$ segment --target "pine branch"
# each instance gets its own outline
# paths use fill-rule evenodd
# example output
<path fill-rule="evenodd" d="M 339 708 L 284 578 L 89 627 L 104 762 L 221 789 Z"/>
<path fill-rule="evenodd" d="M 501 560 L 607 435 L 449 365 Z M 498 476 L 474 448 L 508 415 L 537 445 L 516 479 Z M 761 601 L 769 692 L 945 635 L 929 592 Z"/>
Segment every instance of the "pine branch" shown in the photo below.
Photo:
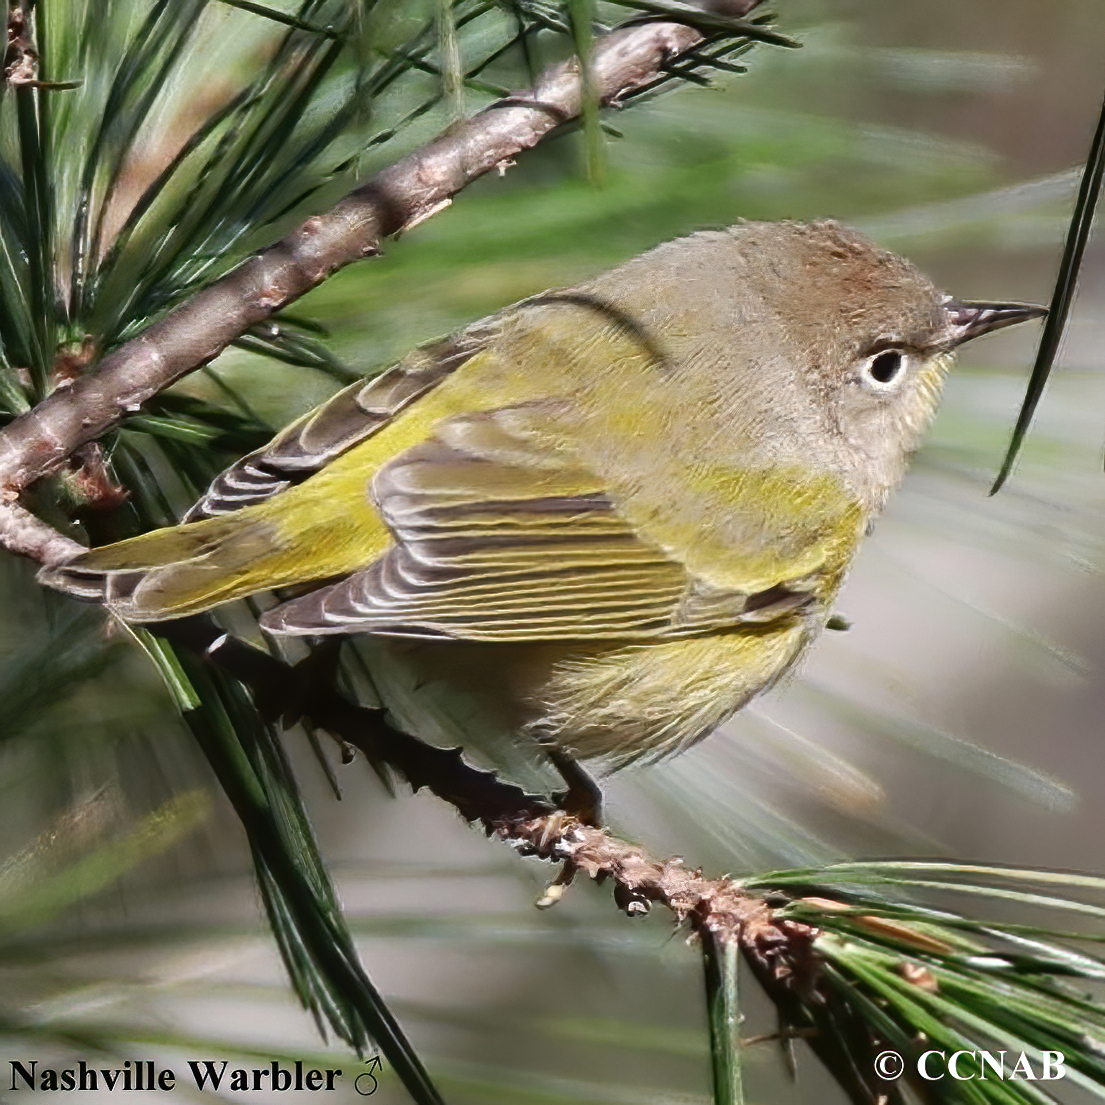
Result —
<path fill-rule="evenodd" d="M 926 1048 L 973 1053 L 992 1047 L 1024 1052 L 1061 1051 L 1073 1080 L 1099 1098 L 1105 1095 L 1105 1066 L 1099 1045 L 1105 1031 L 1105 1010 L 1068 983 L 1105 978 L 1101 956 L 1070 946 L 1088 937 L 1047 927 L 988 920 L 918 905 L 900 895 L 957 894 L 1065 915 L 1072 922 L 1105 919 L 1105 908 L 1088 899 L 1105 896 L 1105 879 L 1088 875 L 924 861 L 888 861 L 765 873 L 748 879 L 710 878 L 676 858 L 658 861 L 641 848 L 465 763 L 460 749 L 437 749 L 390 725 L 382 711 L 355 706 L 324 681 L 299 679 L 296 669 L 222 632 L 212 619 L 202 616 L 165 624 L 159 632 L 201 654 L 248 687 L 258 709 L 271 715 L 290 707 L 339 740 L 361 749 L 377 771 L 390 770 L 415 791 L 426 789 L 521 854 L 561 863 L 613 886 L 613 902 L 632 918 L 659 904 L 704 942 L 710 987 L 717 1101 L 740 1101 L 735 975 L 738 952 L 779 1011 L 781 1043 L 802 1036 L 855 1103 L 904 1103 L 904 1084 L 924 1101 L 1017 1105 L 1053 1100 L 1030 1085 L 999 1081 L 972 1098 L 959 1083 L 933 1087 L 918 1071 Z M 901 1058 L 903 1083 L 885 1080 L 879 1058 L 889 1051 Z"/>
<path fill-rule="evenodd" d="M 658 903 L 701 939 L 719 970 L 712 992 L 730 995 L 719 1007 L 715 1069 L 728 1079 L 729 1100 L 739 1101 L 733 1019 L 737 951 L 780 1011 L 780 1042 L 804 1038 L 854 1103 L 904 1103 L 904 1084 L 926 1102 L 1020 1105 L 1054 1100 L 1026 1083 L 996 1082 L 971 1098 L 968 1084 L 942 1082 L 938 1090 L 916 1073 L 926 1048 L 971 1054 L 992 1046 L 1018 1052 L 1061 1050 L 1072 1078 L 1096 1097 L 1105 1096 L 1105 1067 L 1098 1042 L 1105 1037 L 1105 1011 L 1068 982 L 1105 979 L 1105 961 L 1070 944 L 1098 938 L 1037 926 L 987 920 L 914 904 L 899 894 L 955 893 L 1064 914 L 1073 922 L 1105 918 L 1105 908 L 1086 899 L 1105 896 L 1105 878 L 1065 873 L 918 861 L 860 863 L 768 873 L 745 879 L 709 878 L 677 858 L 658 861 L 642 849 L 464 762 L 460 750 L 435 748 L 391 726 L 381 710 L 362 708 L 341 697 L 330 682 L 301 679 L 295 668 L 225 633 L 206 615 L 167 623 L 158 629 L 175 645 L 203 656 L 248 688 L 258 710 L 271 717 L 290 708 L 343 743 L 359 747 L 378 771 L 391 771 L 415 790 L 427 789 L 520 853 L 570 865 L 598 882 L 611 882 L 615 904 L 632 917 Z M 902 1061 L 903 1083 L 883 1080 L 884 1067 L 875 1060 L 890 1050 Z"/>
<path fill-rule="evenodd" d="M 0 545 L 14 553 L 45 565 L 60 563 L 84 551 L 83 546 L 58 532 L 15 502 L 16 494 L 12 492 L 7 495 L 0 493 Z"/>
<path fill-rule="evenodd" d="M 519 788 L 465 762 L 459 749 L 441 749 L 391 726 L 382 710 L 357 706 L 341 696 L 330 682 L 300 678 L 296 670 L 273 656 L 223 632 L 212 619 L 202 615 L 159 624 L 158 634 L 203 656 L 248 687 L 259 710 L 266 716 L 283 716 L 289 709 L 339 740 L 362 751 L 373 767 L 391 769 L 416 792 L 425 789 L 453 806 L 469 823 L 480 822 L 488 835 L 495 836 L 525 854 L 552 861 L 567 861 L 596 879 L 613 880 L 616 901 L 631 917 L 647 910 L 649 902 L 663 905 L 698 930 L 710 930 L 726 941 L 751 926 L 759 933 L 766 921 L 767 905 L 728 879 L 711 880 L 684 867 L 681 860 L 655 861 L 641 848 L 582 822 L 544 797 L 527 794 Z"/>
<path fill-rule="evenodd" d="M 573 59 L 545 71 L 528 92 L 500 100 L 373 177 L 326 213 L 311 218 L 278 242 L 254 255 L 230 274 L 199 293 L 109 355 L 69 387 L 58 390 L 0 432 L 0 488 L 19 493 L 35 480 L 59 469 L 78 446 L 98 438 L 164 388 L 213 359 L 248 330 L 309 291 L 346 264 L 378 253 L 381 239 L 410 228 L 443 209 L 463 187 L 537 143 L 558 126 L 580 116 L 584 99 L 578 64 Z M 633 22 L 596 39 L 590 65 L 591 90 L 601 106 L 611 106 L 646 85 L 715 30 L 716 17 L 705 26 L 693 25 L 691 8 L 681 22 Z M 792 46 L 792 40 L 752 23 L 727 21 L 729 35 Z M 20 542 L 56 551 L 43 531 Z M 0 539 L 13 528 L 10 521 L 0 522 Z"/>
<path fill-rule="evenodd" d="M 719 18 L 686 5 L 660 3 L 645 17 L 597 39 L 587 51 L 587 80 L 581 81 L 578 61 L 564 62 L 541 75 L 527 94 L 508 96 L 371 179 L 329 212 L 314 218 L 192 297 L 88 370 L 95 343 L 85 340 L 89 358 L 63 380 L 52 339 L 38 341 L 39 396 L 53 383 L 55 391 L 0 432 L 0 545 L 44 564 L 64 560 L 80 548 L 19 505 L 18 496 L 36 480 L 63 469 L 72 457 L 185 374 L 207 363 L 233 342 L 256 340 L 270 316 L 351 261 L 378 253 L 380 239 L 412 226 L 443 208 L 467 184 L 581 115 L 619 102 L 660 83 L 675 84 L 706 63 L 694 48 L 726 41 L 736 50 L 756 41 L 790 42 L 759 25 Z M 266 682 L 287 685 L 288 668 L 258 652 L 231 681 L 199 662 L 214 647 L 222 666 L 250 652 L 213 639 L 206 623 L 204 644 L 182 655 L 175 671 L 184 699 L 181 709 L 243 823 L 254 852 L 262 895 L 289 973 L 305 1007 L 360 1051 L 374 1039 L 417 1101 L 439 1101 L 424 1068 L 360 966 L 313 843 L 285 764 L 260 737 L 275 735 L 265 713 L 253 714 L 244 687 L 262 704 Z M 544 801 L 465 765 L 458 750 L 439 750 L 388 727 L 381 714 L 359 709 L 326 689 L 315 692 L 301 710 L 312 721 L 361 744 L 380 773 L 396 772 L 415 789 L 426 787 L 519 848 L 529 848 L 520 825 L 540 826 L 539 839 L 549 846 L 572 821 Z M 319 355 L 285 334 L 272 346 L 287 360 Z M 101 204 L 90 239 L 102 246 L 105 205 Z M 148 207 L 144 198 L 132 214 L 123 236 Z M 115 152 L 114 179 L 118 174 L 129 140 Z M 149 105 L 129 116 L 133 136 Z M 43 303 L 31 303 L 33 321 L 47 318 Z M 759 0 L 736 0 L 734 11 L 749 11 Z M 156 433 L 158 402 L 143 428 Z M 30 272 L 32 289 L 46 286 L 41 273 Z M 640 896 L 618 892 L 637 909 Z M 211 132 L 200 127 L 190 149 Z M 195 427 L 209 437 L 214 424 Z M 166 634 L 179 640 L 186 626 Z M 166 665 L 178 659 L 166 648 Z"/>

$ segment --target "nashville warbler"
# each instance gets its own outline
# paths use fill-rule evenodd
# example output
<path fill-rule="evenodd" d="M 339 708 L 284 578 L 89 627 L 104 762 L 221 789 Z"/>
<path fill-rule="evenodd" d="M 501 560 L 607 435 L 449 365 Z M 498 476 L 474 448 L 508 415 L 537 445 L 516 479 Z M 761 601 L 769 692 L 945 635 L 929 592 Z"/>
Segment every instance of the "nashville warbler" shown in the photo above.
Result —
<path fill-rule="evenodd" d="M 940 292 L 911 264 L 831 221 L 808 224 L 750 222 L 669 242 L 582 285 L 529 298 L 448 338 L 419 347 L 388 370 L 340 392 L 218 477 L 183 524 L 92 550 L 41 575 L 50 586 L 104 603 L 126 621 L 155 621 L 195 613 L 255 592 L 319 581 L 317 588 L 267 610 L 260 625 L 273 635 L 369 634 L 376 641 L 374 677 L 385 706 L 417 732 L 489 724 L 567 753 L 618 763 L 675 752 L 698 740 L 787 672 L 823 627 L 859 543 L 902 475 L 933 416 L 957 347 L 975 336 L 1046 313 L 1033 305 L 959 302 Z M 433 689 L 434 717 L 418 705 Z"/>

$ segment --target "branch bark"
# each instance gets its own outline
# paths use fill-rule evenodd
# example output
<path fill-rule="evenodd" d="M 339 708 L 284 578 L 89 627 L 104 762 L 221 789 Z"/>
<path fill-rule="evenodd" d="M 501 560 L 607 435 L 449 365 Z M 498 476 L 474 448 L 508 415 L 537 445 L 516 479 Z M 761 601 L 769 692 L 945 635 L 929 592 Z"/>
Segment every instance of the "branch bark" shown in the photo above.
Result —
<path fill-rule="evenodd" d="M 14 501 L 16 492 L 0 493 L 0 545 L 12 552 L 40 563 L 50 565 L 63 562 L 84 551 L 83 546 L 58 532 Z"/>

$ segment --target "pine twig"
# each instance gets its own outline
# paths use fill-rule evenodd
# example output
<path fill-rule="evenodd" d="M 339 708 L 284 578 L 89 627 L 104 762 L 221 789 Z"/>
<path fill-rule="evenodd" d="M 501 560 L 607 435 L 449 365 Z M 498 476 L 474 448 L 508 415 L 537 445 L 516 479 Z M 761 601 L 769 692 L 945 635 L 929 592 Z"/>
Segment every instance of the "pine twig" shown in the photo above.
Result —
<path fill-rule="evenodd" d="M 0 491 L 0 545 L 15 554 L 26 557 L 40 564 L 51 565 L 63 562 L 84 551 L 84 546 L 63 535 L 19 505 L 14 492 L 6 494 Z"/>
<path fill-rule="evenodd" d="M 578 66 L 574 59 L 547 69 L 527 92 L 498 101 L 376 175 L 327 212 L 310 218 L 280 241 L 258 253 L 119 348 L 67 388 L 59 389 L 0 432 L 0 490 L 20 492 L 36 479 L 57 470 L 77 447 L 101 436 L 161 390 L 211 360 L 245 332 L 306 293 L 349 262 L 377 255 L 381 239 L 410 228 L 444 208 L 469 183 L 529 148 L 562 123 L 580 116 L 583 94 Z M 628 24 L 597 39 L 591 59 L 592 92 L 602 106 L 612 105 L 655 78 L 666 66 L 704 41 L 704 30 L 685 23 L 652 21 Z M 733 32 L 788 46 L 791 41 L 762 27 L 733 21 Z"/>
<path fill-rule="evenodd" d="M 391 769 L 416 791 L 425 789 L 450 804 L 470 823 L 479 821 L 487 832 L 525 854 L 551 861 L 569 861 L 594 879 L 613 881 L 617 901 L 630 915 L 642 913 L 642 903 L 660 903 L 697 931 L 710 930 L 722 941 L 739 940 L 767 963 L 780 932 L 765 901 L 726 878 L 712 880 L 685 867 L 681 859 L 655 860 L 638 846 L 584 824 L 545 797 L 533 795 L 465 762 L 460 749 L 440 749 L 390 725 L 383 711 L 355 705 L 340 695 L 332 685 L 315 680 L 305 687 L 292 668 L 270 654 L 222 632 L 211 618 L 202 615 L 161 624 L 157 633 L 204 656 L 248 687 L 259 709 L 273 716 L 284 712 L 289 687 L 301 689 L 295 711 L 343 743 L 359 748 L 374 767 Z M 808 939 L 815 930 L 804 924 L 787 920 L 786 940 Z"/>

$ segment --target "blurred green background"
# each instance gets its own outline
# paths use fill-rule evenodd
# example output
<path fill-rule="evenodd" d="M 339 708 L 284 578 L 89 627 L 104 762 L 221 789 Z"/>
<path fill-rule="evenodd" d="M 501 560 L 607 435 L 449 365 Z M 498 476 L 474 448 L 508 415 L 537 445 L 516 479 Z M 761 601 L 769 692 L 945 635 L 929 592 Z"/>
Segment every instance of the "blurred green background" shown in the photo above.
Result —
<path fill-rule="evenodd" d="M 679 761 L 628 771 L 607 781 L 613 824 L 660 854 L 676 853 L 719 874 L 842 855 L 934 855 L 1100 870 L 1104 648 L 1105 252 L 1091 242 L 1070 332 L 1017 475 L 997 498 L 986 497 L 1018 405 L 1036 335 L 1029 326 L 968 346 L 930 440 L 858 562 L 838 606 L 854 628 L 825 637 L 799 674 Z M 450 208 L 387 247 L 383 258 L 343 270 L 294 309 L 327 325 L 341 361 L 359 373 L 527 294 L 576 281 L 672 236 L 742 218 L 839 218 L 910 258 L 959 297 L 1047 300 L 1105 75 L 1105 15 L 1096 0 L 900 3 L 780 0 L 780 27 L 803 41 L 802 51 L 754 49 L 747 72 L 709 89 L 689 88 L 613 116 L 602 188 L 587 182 L 579 134 L 548 143 L 462 193 Z M 0 952 L 0 1060 L 112 1054 L 184 1067 L 184 1059 L 245 1053 L 306 1059 L 327 1049 L 293 998 L 261 916 L 241 835 L 141 651 L 116 637 L 104 642 L 97 616 L 36 590 L 30 567 L 0 555 L 0 857 Z M 698 962 L 664 915 L 629 923 L 602 888 L 580 885 L 551 913 L 531 908 L 550 871 L 484 839 L 431 797 L 387 796 L 361 760 L 338 772 L 345 797 L 337 803 L 298 732 L 287 739 L 367 969 L 401 1016 L 450 1102 L 706 1102 L 709 1081 Z M 235 350 L 215 365 L 276 426 L 325 397 L 333 380 Z M 805 1054 L 792 1087 L 772 1046 L 750 1053 L 750 1100 L 777 1103 L 844 1100 Z M 90 854 L 80 886 L 102 888 L 77 902 L 64 876 Z M 747 1032 L 771 1031 L 770 1009 L 753 1005 Z M 410 146 L 445 122 L 438 113 L 404 135 Z M 144 813 L 176 797 L 176 817 L 157 822 Z M 375 1101 L 406 1100 L 386 1077 Z M 323 1065 L 357 1067 L 337 1046 Z M 198 376 L 178 386 L 187 395 L 213 386 Z"/>

